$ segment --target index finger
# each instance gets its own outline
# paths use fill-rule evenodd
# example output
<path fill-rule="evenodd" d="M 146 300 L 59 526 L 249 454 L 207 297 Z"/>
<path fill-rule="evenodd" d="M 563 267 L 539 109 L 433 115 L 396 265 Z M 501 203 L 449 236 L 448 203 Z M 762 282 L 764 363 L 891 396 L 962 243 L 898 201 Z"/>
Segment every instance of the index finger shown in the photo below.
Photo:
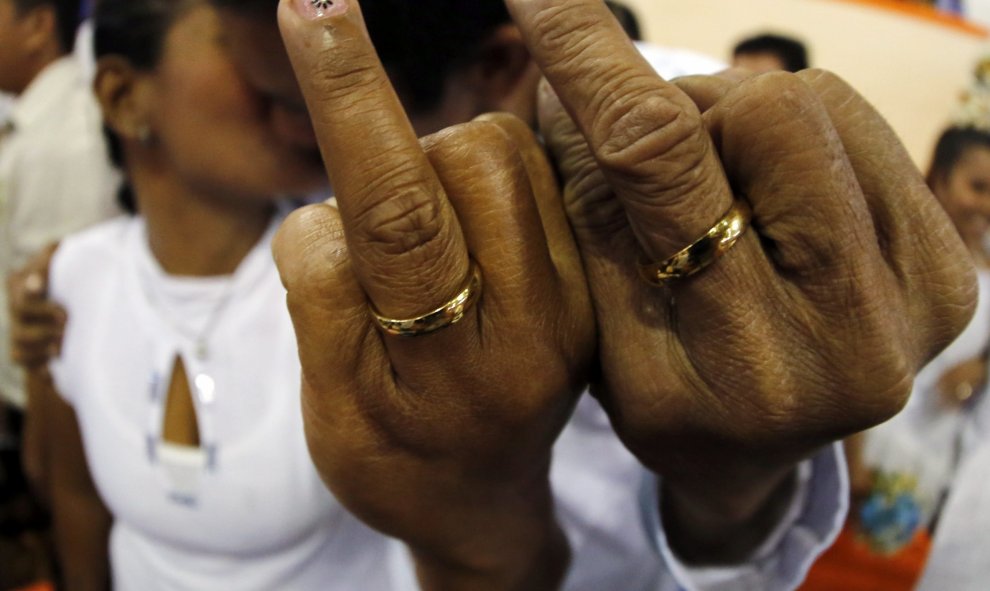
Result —
<path fill-rule="evenodd" d="M 376 308 L 388 316 L 411 317 L 433 309 L 455 295 L 468 272 L 467 250 L 457 219 L 403 109 L 369 38 L 356 0 L 281 0 L 278 13 L 283 39 L 313 121 L 323 158 L 337 197 L 355 274 Z"/>
<path fill-rule="evenodd" d="M 639 53 L 601 0 L 506 0 L 528 46 L 562 102 L 588 142 L 598 162 L 625 207 L 640 243 L 654 259 L 667 257 L 704 234 L 729 207 L 733 198 L 712 144 L 693 101 L 672 84 L 662 79 Z"/>

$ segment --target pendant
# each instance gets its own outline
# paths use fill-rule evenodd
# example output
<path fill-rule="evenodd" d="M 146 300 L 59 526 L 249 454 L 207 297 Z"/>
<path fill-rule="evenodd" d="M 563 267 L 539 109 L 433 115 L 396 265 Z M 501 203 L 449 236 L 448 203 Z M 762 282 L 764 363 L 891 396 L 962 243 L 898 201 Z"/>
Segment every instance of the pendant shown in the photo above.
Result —
<path fill-rule="evenodd" d="M 195 342 L 194 349 L 194 354 L 197 360 L 204 362 L 208 359 L 209 353 L 208 346 L 205 339 L 199 339 Z"/>

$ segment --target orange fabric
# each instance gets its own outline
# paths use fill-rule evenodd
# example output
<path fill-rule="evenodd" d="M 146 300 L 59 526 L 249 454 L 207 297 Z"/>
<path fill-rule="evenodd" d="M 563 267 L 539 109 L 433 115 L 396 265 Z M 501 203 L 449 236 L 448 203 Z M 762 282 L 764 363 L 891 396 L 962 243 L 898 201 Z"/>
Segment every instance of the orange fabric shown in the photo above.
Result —
<path fill-rule="evenodd" d="M 927 5 L 899 0 L 841 0 L 845 2 L 871 6 L 902 13 L 936 24 L 949 27 L 958 31 L 983 38 L 988 37 L 988 30 L 983 27 L 952 14 L 943 12 Z"/>
<path fill-rule="evenodd" d="M 30 585 L 13 590 L 14 591 L 55 591 L 55 586 L 51 582 L 45 581 L 40 581 L 42 582 L 37 582 Z"/>
<path fill-rule="evenodd" d="M 853 528 L 847 524 L 833 546 L 821 556 L 812 568 L 804 584 L 800 587 L 799 591 L 912 591 L 921 576 L 932 543 L 927 533 L 921 530 L 910 544 L 894 555 L 888 556 L 876 554 L 864 543 L 858 539 Z"/>

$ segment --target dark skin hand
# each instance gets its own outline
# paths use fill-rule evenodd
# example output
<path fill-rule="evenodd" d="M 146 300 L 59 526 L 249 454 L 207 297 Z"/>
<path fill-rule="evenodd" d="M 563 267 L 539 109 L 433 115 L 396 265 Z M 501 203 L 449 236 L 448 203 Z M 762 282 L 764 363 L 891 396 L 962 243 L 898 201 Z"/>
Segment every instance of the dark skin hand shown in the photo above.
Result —
<path fill-rule="evenodd" d="M 683 79 L 675 86 L 657 77 L 594 0 L 516 0 L 508 3 L 551 87 L 541 92 L 541 128 L 563 174 L 566 207 L 582 254 L 598 321 L 601 374 L 592 389 L 605 406 L 620 437 L 644 464 L 664 477 L 666 527 L 679 554 L 691 562 L 731 562 L 743 559 L 771 528 L 790 487 L 793 465 L 831 441 L 881 422 L 899 411 L 909 393 L 914 373 L 963 328 L 974 306 L 975 276 L 964 247 L 893 132 L 869 104 L 839 78 L 821 71 L 751 77 L 740 73 Z M 745 199 L 753 209 L 752 227 L 726 256 L 699 275 L 658 288 L 647 285 L 636 275 L 637 262 L 662 260 L 703 234 L 736 199 Z"/>
<path fill-rule="evenodd" d="M 371 525 L 408 543 L 416 558 L 420 582 L 427 589 L 549 589 L 558 586 L 566 569 L 568 547 L 553 515 L 548 475 L 551 449 L 585 383 L 594 345 L 593 317 L 587 287 L 553 174 L 530 129 L 509 116 L 489 116 L 418 141 L 368 40 L 356 1 L 345 14 L 310 21 L 286 1 L 279 6 L 279 22 L 335 188 L 339 210 L 323 204 L 300 210 L 285 222 L 273 246 L 297 332 L 304 379 L 303 400 L 307 439 L 317 467 L 329 487 L 348 508 Z M 399 337 L 381 333 L 372 322 L 369 306 L 394 319 L 418 316 L 443 304 L 459 291 L 473 260 L 480 267 L 484 284 L 480 299 L 460 322 L 427 336 Z"/>
<path fill-rule="evenodd" d="M 958 332 L 971 314 L 976 287 L 966 251 L 892 132 L 870 106 L 840 80 L 826 73 L 695 79 L 672 85 L 654 74 L 596 0 L 514 0 L 509 7 L 556 94 L 543 92 L 542 128 L 563 175 L 565 206 L 579 246 L 597 320 L 600 375 L 593 386 L 627 447 L 664 479 L 665 523 L 676 549 L 691 562 L 731 562 L 746 556 L 772 527 L 789 497 L 794 465 L 828 443 L 890 417 L 905 401 L 914 371 Z M 581 272 L 545 167 L 516 123 L 496 117 L 451 129 L 418 144 L 365 37 L 354 2 L 334 4 L 345 13 L 307 20 L 286 0 L 279 6 L 282 30 L 338 194 L 340 212 L 318 205 L 289 219 L 274 246 L 300 343 L 308 440 L 320 473 L 346 505 L 374 526 L 411 544 L 426 588 L 547 589 L 559 581 L 563 555 L 545 478 L 550 451 L 584 378 L 593 338 Z M 705 232 L 738 197 L 753 206 L 753 226 L 726 256 L 698 276 L 657 289 L 638 279 L 637 263 L 666 258 Z M 417 316 L 448 300 L 462 284 L 472 257 L 485 274 L 484 296 L 464 321 L 433 335 L 405 339 L 381 335 L 369 321 L 368 304 L 393 317 Z"/>
<path fill-rule="evenodd" d="M 47 299 L 47 276 L 51 258 L 57 247 L 55 243 L 38 252 L 23 268 L 13 273 L 7 278 L 8 302 L 9 312 L 11 316 L 11 355 L 14 362 L 27 369 L 37 368 L 46 364 L 51 357 L 57 355 L 64 329 L 66 317 L 64 309 Z"/>

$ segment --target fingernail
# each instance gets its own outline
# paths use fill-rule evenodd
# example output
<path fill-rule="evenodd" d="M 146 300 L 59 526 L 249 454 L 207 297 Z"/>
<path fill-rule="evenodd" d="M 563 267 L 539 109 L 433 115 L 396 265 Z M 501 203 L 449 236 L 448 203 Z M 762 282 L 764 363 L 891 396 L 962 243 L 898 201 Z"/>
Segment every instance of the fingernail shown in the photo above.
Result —
<path fill-rule="evenodd" d="M 296 10 L 303 16 L 311 20 L 340 15 L 346 13 L 348 9 L 348 0 L 293 0 L 293 4 Z"/>
<path fill-rule="evenodd" d="M 43 292 L 44 286 L 44 279 L 39 273 L 35 272 L 29 275 L 25 280 L 25 290 L 32 295 L 39 295 Z"/>

